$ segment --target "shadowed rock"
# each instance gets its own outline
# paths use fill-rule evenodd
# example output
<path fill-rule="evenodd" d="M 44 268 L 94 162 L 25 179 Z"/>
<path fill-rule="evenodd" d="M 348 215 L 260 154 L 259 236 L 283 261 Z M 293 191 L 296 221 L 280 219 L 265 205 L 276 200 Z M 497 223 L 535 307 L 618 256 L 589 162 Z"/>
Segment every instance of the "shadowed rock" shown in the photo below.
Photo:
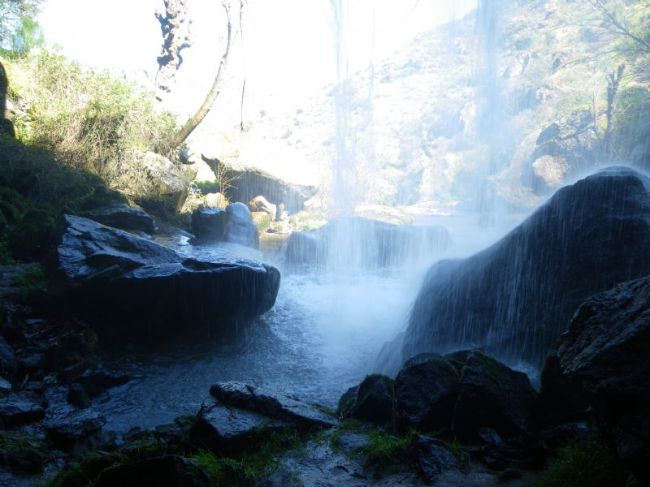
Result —
<path fill-rule="evenodd" d="M 636 171 L 624 168 L 611 168 L 597 173 L 559 191 L 523 223 L 491 247 L 467 259 L 441 261 L 430 269 L 414 305 L 402 351 L 403 359 L 424 352 L 443 352 L 471 346 L 480 347 L 509 362 L 524 360 L 540 365 L 567 325 L 572 314 L 584 299 L 619 282 L 650 273 L 650 180 Z"/>
<path fill-rule="evenodd" d="M 313 406 L 293 398 L 241 383 L 235 382 L 225 382 L 213 385 L 210 389 L 210 394 L 221 403 L 227 405 L 248 410 L 273 418 L 289 422 L 301 428 L 308 429 L 321 429 L 336 426 L 337 422 L 334 418 L 322 412 Z"/>
<path fill-rule="evenodd" d="M 91 322 L 104 336 L 121 342 L 131 339 L 144 339 L 148 341 L 163 338 L 176 337 L 183 332 L 201 331 L 222 339 L 239 333 L 238 325 L 244 325 L 273 306 L 279 287 L 280 275 L 276 268 L 251 261 L 231 260 L 208 261 L 187 258 L 172 250 L 153 242 L 81 217 L 66 216 L 53 263 L 50 270 L 53 278 L 53 289 L 62 295 L 59 304 L 65 306 L 64 313 L 77 315 Z"/>
<path fill-rule="evenodd" d="M 618 454 L 644 485 L 650 481 L 650 361 L 650 278 L 647 277 L 622 284 L 608 291 L 593 296 L 583 303 L 574 316 L 568 332 L 562 339 L 558 354 L 562 368 L 567 377 L 581 385 L 606 437 L 614 447 Z"/>

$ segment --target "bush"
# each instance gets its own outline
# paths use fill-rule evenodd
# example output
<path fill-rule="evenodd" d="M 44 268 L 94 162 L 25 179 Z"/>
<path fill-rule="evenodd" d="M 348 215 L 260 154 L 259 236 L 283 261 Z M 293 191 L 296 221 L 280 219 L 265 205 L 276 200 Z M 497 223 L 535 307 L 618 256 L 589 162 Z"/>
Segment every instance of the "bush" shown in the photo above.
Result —
<path fill-rule="evenodd" d="M 587 445 L 581 445 L 577 443 L 573 443 L 561 449 L 555 461 L 543 475 L 538 483 L 538 487 L 633 487 L 637 485 L 624 470 L 611 450 L 603 442 L 600 438 L 592 438 Z"/>
<path fill-rule="evenodd" d="M 106 72 L 100 73 L 84 69 L 62 56 L 46 50 L 42 50 L 25 58 L 11 62 L 3 61 L 8 67 L 10 82 L 9 98 L 27 108 L 26 113 L 14 120 L 17 137 L 27 144 L 44 147 L 53 151 L 58 159 L 70 165 L 99 175 L 108 183 L 114 176 L 112 172 L 117 162 L 134 150 L 143 151 L 152 150 L 165 153 L 171 150 L 167 143 L 175 129 L 175 121 L 170 114 L 156 114 L 153 107 L 153 95 L 135 85 L 117 78 Z"/>

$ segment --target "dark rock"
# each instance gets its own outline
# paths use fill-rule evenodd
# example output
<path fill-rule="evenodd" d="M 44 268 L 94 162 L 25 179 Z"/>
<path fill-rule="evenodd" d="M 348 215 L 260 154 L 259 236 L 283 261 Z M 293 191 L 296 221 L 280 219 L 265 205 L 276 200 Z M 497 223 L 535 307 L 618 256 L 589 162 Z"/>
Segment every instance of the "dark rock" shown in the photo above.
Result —
<path fill-rule="evenodd" d="M 94 209 L 82 215 L 108 226 L 130 231 L 137 231 L 152 235 L 156 230 L 156 226 L 153 218 L 140 208 L 130 206 L 126 204 L 117 204 L 109 206 Z"/>
<path fill-rule="evenodd" d="M 424 480 L 430 483 L 435 484 L 437 477 L 441 474 L 450 470 L 454 470 L 459 468 L 459 461 L 443 442 L 437 439 L 421 435 L 418 435 L 414 441 L 413 446 L 417 460 L 417 467 Z"/>
<path fill-rule="evenodd" d="M 41 473 L 47 458 L 45 453 L 46 449 L 42 443 L 21 433 L 17 434 L 11 434 L 7 432 L 3 434 L 0 444 L 0 464 L 6 465 L 12 472 L 20 474 L 34 474 Z"/>
<path fill-rule="evenodd" d="M 269 310 L 273 306 L 279 287 L 280 275 L 276 268 L 251 261 L 222 259 L 212 261 L 191 259 L 149 240 L 79 217 L 65 216 L 55 261 L 51 264 L 52 290 L 60 297 L 57 302 L 62 313 L 75 315 L 88 321 L 107 339 L 122 342 L 126 340 L 153 340 L 171 337 L 177 338 L 181 332 L 202 332 L 222 339 L 237 335 L 252 318 Z"/>
<path fill-rule="evenodd" d="M 211 404 L 200 411 L 195 420 L 190 431 L 190 441 L 195 445 L 214 451 L 235 451 L 245 447 L 249 447 L 256 441 L 261 441 L 270 432 L 284 430 L 291 427 L 288 423 L 278 420 L 271 420 L 266 416 L 251 411 L 215 404 Z"/>
<path fill-rule="evenodd" d="M 229 205 L 226 209 L 227 218 L 225 232 L 225 241 L 242 245 L 254 248 L 259 248 L 259 237 L 256 225 L 252 218 L 250 211 L 244 203 L 237 202 Z"/>
<path fill-rule="evenodd" d="M 12 375 L 16 371 L 18 364 L 13 348 L 7 342 L 4 337 L 0 336 L 0 373 L 8 375 Z"/>
<path fill-rule="evenodd" d="M 345 410 L 341 411 L 343 417 L 347 417 L 369 422 L 380 425 L 384 425 L 391 424 L 393 419 L 393 396 L 394 382 L 391 378 L 376 374 L 367 376 L 356 389 L 352 404 L 348 402 L 351 398 L 347 391 L 344 396 L 348 395 L 345 401 L 342 396 L 339 405 L 343 401 Z"/>
<path fill-rule="evenodd" d="M 45 410 L 41 400 L 34 395 L 26 393 L 14 393 L 0 399 L 0 424 L 5 427 L 9 427 L 18 426 L 35 422 L 41 420 L 45 415 Z"/>
<path fill-rule="evenodd" d="M 527 361 L 540 365 L 565 329 L 572 314 L 584 299 L 596 292 L 607 289 L 616 283 L 650 273 L 650 226 L 647 219 L 650 209 L 649 180 L 633 170 L 618 167 L 606 169 L 558 191 L 551 199 L 524 222 L 493 246 L 467 259 L 442 261 L 430 269 L 413 308 L 401 355 L 408 358 L 419 353 L 435 351 L 442 352 L 477 345 L 507 362 Z"/>
<path fill-rule="evenodd" d="M 3 397 L 9 394 L 12 390 L 12 386 L 11 382 L 2 377 L 0 377 L 0 397 Z"/>
<path fill-rule="evenodd" d="M 67 402 L 81 409 L 89 407 L 91 403 L 89 397 L 84 388 L 81 384 L 75 383 L 69 386 L 67 397 Z"/>
<path fill-rule="evenodd" d="M 359 260 L 355 264 L 374 268 L 389 266 L 401 265 L 414 256 L 421 255 L 429 255 L 433 252 L 445 250 L 450 244 L 449 234 L 445 228 L 440 226 L 397 225 L 358 217 L 334 219 L 324 226 L 312 232 L 293 232 L 289 239 L 285 256 L 290 264 L 324 264 L 334 254 L 343 252 L 346 259 L 354 258 Z"/>
<path fill-rule="evenodd" d="M 581 389 L 580 384 L 570 381 L 563 372 L 557 354 L 554 353 L 548 356 L 541 373 L 541 387 L 537 405 L 536 420 L 540 426 L 552 424 L 558 424 L 585 420 L 588 407 L 587 399 Z"/>
<path fill-rule="evenodd" d="M 395 399 L 395 414 L 398 427 L 405 431 L 412 428 L 421 431 L 433 431 L 451 427 L 454 406 L 458 392 L 459 382 L 459 374 L 455 367 L 448 361 L 438 356 L 430 358 L 426 361 L 408 366 L 402 369 L 396 377 L 394 389 Z"/>
<path fill-rule="evenodd" d="M 339 399 L 337 407 L 337 414 L 341 417 L 346 416 L 353 406 L 355 402 L 359 385 L 350 388 L 344 393 L 343 393 Z"/>
<path fill-rule="evenodd" d="M 453 418 L 453 432 L 460 438 L 470 439 L 475 437 L 480 428 L 487 427 L 492 428 L 503 436 L 511 436 L 528 430 L 536 397 L 535 393 L 526 374 L 513 370 L 501 363 L 477 351 L 464 351 L 445 356 L 450 362 L 457 363 L 458 371 L 460 377 L 458 394 L 454 403 Z"/>
<path fill-rule="evenodd" d="M 242 203 L 231 203 L 226 209 L 201 207 L 192 213 L 192 230 L 198 243 L 224 241 L 255 248 L 259 248 L 259 237 L 256 225 L 247 207 Z"/>
<path fill-rule="evenodd" d="M 648 360 L 650 353 L 650 277 L 621 284 L 608 291 L 593 296 L 582 304 L 572 319 L 569 330 L 562 339 L 558 354 L 563 371 L 570 380 L 578 381 L 587 395 L 590 404 L 605 435 L 620 457 L 643 484 L 650 482 L 650 364 Z"/>
<path fill-rule="evenodd" d="M 92 437 L 97 437 L 101 432 L 103 427 L 106 423 L 106 419 L 98 413 L 88 409 L 71 413 L 64 416 L 47 419 L 43 425 L 49 441 L 57 448 L 65 450 L 69 450 L 77 447 L 79 443 L 85 443 Z"/>
<path fill-rule="evenodd" d="M 132 380 L 132 377 L 115 371 L 110 370 L 100 366 L 90 370 L 85 371 L 76 381 L 81 385 L 90 397 L 94 397 L 99 395 L 111 388 L 120 386 L 125 384 Z"/>
<path fill-rule="evenodd" d="M 119 485 L 126 486 L 147 486 L 145 485 L 188 487 L 208 487 L 212 485 L 209 476 L 192 462 L 179 456 L 171 455 L 166 455 L 159 457 L 149 458 L 141 461 L 118 464 L 103 470 L 93 484 L 96 487 L 111 487 Z"/>
<path fill-rule="evenodd" d="M 255 412 L 273 419 L 277 419 L 291 423 L 302 429 L 314 430 L 332 427 L 338 424 L 335 419 L 308 404 L 290 397 L 279 394 L 274 394 L 263 389 L 236 382 L 226 382 L 213 385 L 210 389 L 210 394 L 221 403 L 227 405 Z"/>
<path fill-rule="evenodd" d="M 15 137 L 15 130 L 13 122 L 11 120 L 7 119 L 0 118 L 0 135 L 12 137 L 12 138 Z"/>
<path fill-rule="evenodd" d="M 194 211 L 191 218 L 191 229 L 198 241 L 206 242 L 211 241 L 222 241 L 225 236 L 225 232 L 227 217 L 225 210 L 220 208 L 209 208 L 201 207 Z"/>

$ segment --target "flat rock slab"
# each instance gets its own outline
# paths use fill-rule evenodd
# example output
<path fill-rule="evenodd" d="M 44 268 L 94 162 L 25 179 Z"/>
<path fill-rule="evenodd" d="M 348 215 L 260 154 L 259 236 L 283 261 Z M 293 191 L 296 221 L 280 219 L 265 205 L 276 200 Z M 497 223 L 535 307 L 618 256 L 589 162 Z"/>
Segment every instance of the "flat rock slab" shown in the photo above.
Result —
<path fill-rule="evenodd" d="M 238 382 L 223 382 L 212 385 L 209 393 L 221 403 L 255 412 L 271 418 L 289 422 L 302 429 L 315 430 L 329 428 L 338 425 L 338 421 L 311 405 L 290 397 L 268 391 Z"/>
<path fill-rule="evenodd" d="M 57 301 L 61 313 L 78 316 L 90 322 L 104 337 L 121 343 L 127 340 L 147 340 L 177 338 L 180 333 L 200 332 L 205 336 L 230 338 L 241 333 L 244 325 L 273 306 L 279 289 L 280 273 L 273 267 L 253 261 L 238 259 L 211 259 L 189 258 L 171 249 L 154 242 L 82 217 L 65 215 L 54 261 L 48 269 L 52 277 L 52 289 L 62 297 Z"/>
<path fill-rule="evenodd" d="M 241 447 L 250 446 L 251 443 L 264 438 L 268 433 L 289 429 L 292 424 L 279 420 L 271 419 L 258 413 L 216 403 L 213 403 L 200 411 L 191 429 L 190 436 L 193 442 L 212 450 L 237 449 Z"/>
<path fill-rule="evenodd" d="M 39 399 L 28 394 L 11 394 L 0 399 L 0 424 L 6 427 L 18 426 L 35 422 L 41 420 L 45 415 L 45 409 L 42 403 Z"/>

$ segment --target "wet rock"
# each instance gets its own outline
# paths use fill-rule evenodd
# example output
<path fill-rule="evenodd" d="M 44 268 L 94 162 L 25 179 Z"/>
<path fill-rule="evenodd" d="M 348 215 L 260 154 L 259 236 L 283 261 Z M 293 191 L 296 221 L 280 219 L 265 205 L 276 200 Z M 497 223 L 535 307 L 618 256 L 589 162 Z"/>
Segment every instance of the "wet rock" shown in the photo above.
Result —
<path fill-rule="evenodd" d="M 97 487 L 112 487 L 118 485 L 140 486 L 151 485 L 165 485 L 183 487 L 208 487 L 212 486 L 209 476 L 193 463 L 186 459 L 175 455 L 166 455 L 159 457 L 146 459 L 141 461 L 115 465 L 102 471 L 93 485 Z"/>
<path fill-rule="evenodd" d="M 254 248 L 259 248 L 259 237 L 256 225 L 251 216 L 250 212 L 244 203 L 237 202 L 229 205 L 226 209 L 227 218 L 224 237 L 225 241 L 242 245 Z"/>
<path fill-rule="evenodd" d="M 45 415 L 45 409 L 40 398 L 32 394 L 26 393 L 14 393 L 0 399 L 0 424 L 5 427 L 9 427 L 18 426 L 35 422 L 41 420 Z"/>
<path fill-rule="evenodd" d="M 439 356 L 433 356 L 424 361 L 406 366 L 400 371 L 395 380 L 394 392 L 395 396 L 395 411 L 396 421 L 399 428 L 406 431 L 412 428 L 421 431 L 432 431 L 449 428 L 452 422 L 454 406 L 458 392 L 459 384 L 459 374 L 457 370 L 450 362 Z"/>
<path fill-rule="evenodd" d="M 416 255 L 429 255 L 434 252 L 446 250 L 451 242 L 446 228 L 439 226 L 398 225 L 358 217 L 335 219 L 313 232 L 293 232 L 290 237 L 285 255 L 288 262 L 292 264 L 323 264 L 335 253 L 345 249 L 346 258 L 358 260 L 355 264 L 373 268 L 400 265 Z"/>
<path fill-rule="evenodd" d="M 225 210 L 220 208 L 208 208 L 202 207 L 192 212 L 191 223 L 192 232 L 199 241 L 219 241 L 224 240 L 227 217 Z"/>
<path fill-rule="evenodd" d="M 100 366 L 93 369 L 85 371 L 76 381 L 86 392 L 91 397 L 98 396 L 107 390 L 114 387 L 118 387 L 127 383 L 132 380 L 132 377 Z"/>
<path fill-rule="evenodd" d="M 610 290 L 592 296 L 582 304 L 572 319 L 569 330 L 562 339 L 558 354 L 563 371 L 569 379 L 580 383 L 608 440 L 614 447 L 619 456 L 643 483 L 650 482 L 650 390 L 650 364 L 647 359 L 650 354 L 650 278 L 643 278 L 621 284 Z"/>
<path fill-rule="evenodd" d="M 453 431 L 460 438 L 470 439 L 475 437 L 480 428 L 487 427 L 495 429 L 500 435 L 511 436 L 528 430 L 535 405 L 536 395 L 526 374 L 514 370 L 478 351 L 461 351 L 444 357 L 457 366 L 459 375 L 458 394 L 454 403 L 453 418 Z"/>
<path fill-rule="evenodd" d="M 93 210 L 82 215 L 108 226 L 124 230 L 131 231 L 142 232 L 146 234 L 153 234 L 156 230 L 156 226 L 153 218 L 140 208 L 130 206 L 126 204 L 115 204 L 115 205 L 99 208 Z"/>
<path fill-rule="evenodd" d="M 107 227 L 88 219 L 67 215 L 65 219 L 54 259 L 49 270 L 52 277 L 52 290 L 58 297 L 59 312 L 80 317 L 90 322 L 104 338 L 122 343 L 127 340 L 154 340 L 172 337 L 178 338 L 179 333 L 199 332 L 221 339 L 236 337 L 254 317 L 265 312 L 273 306 L 279 287 L 280 275 L 276 268 L 251 261 L 207 260 L 190 259 L 168 248 L 117 229 Z"/>
<path fill-rule="evenodd" d="M 16 370 L 18 363 L 13 349 L 1 335 L 0 338 L 0 373 L 4 374 L 9 375 L 13 374 Z"/>
<path fill-rule="evenodd" d="M 277 420 L 271 420 L 266 416 L 250 411 L 217 404 L 211 404 L 200 411 L 195 420 L 190 431 L 190 440 L 194 444 L 213 451 L 236 450 L 249 446 L 256 441 L 260 441 L 270 432 L 284 430 L 291 427 L 288 423 Z"/>
<path fill-rule="evenodd" d="M 457 470 L 459 467 L 459 461 L 443 442 L 437 439 L 421 435 L 417 435 L 413 443 L 413 447 L 416 459 L 418 469 L 422 477 L 428 482 L 435 484 L 439 475 L 450 470 Z"/>
<path fill-rule="evenodd" d="M 201 207 L 192 213 L 192 230 L 198 243 L 224 241 L 255 248 L 259 248 L 259 237 L 256 225 L 247 207 L 242 203 L 234 203 L 227 206 L 225 210 L 218 208 L 207 208 Z"/>
<path fill-rule="evenodd" d="M 441 261 L 430 269 L 414 305 L 402 350 L 402 357 L 407 358 L 423 352 L 448 351 L 478 344 L 488 352 L 511 363 L 523 360 L 540 366 L 566 327 L 571 316 L 583 300 L 595 293 L 609 288 L 618 282 L 650 274 L 650 227 L 647 216 L 650 211 L 650 181 L 639 173 L 627 168 L 616 167 L 603 170 L 559 191 L 525 221 L 493 246 L 467 259 Z"/>
<path fill-rule="evenodd" d="M 295 231 L 290 234 L 285 252 L 285 258 L 289 263 L 298 265 L 303 264 L 315 264 L 322 263 L 324 258 L 320 249 L 321 245 L 317 235 L 307 232 Z"/>
<path fill-rule="evenodd" d="M 562 370 L 557 354 L 553 353 L 546 360 L 540 376 L 541 387 L 537 405 L 536 420 L 540 426 L 552 424 L 558 424 L 577 421 L 586 419 L 588 402 L 579 384 L 569 380 Z"/>
<path fill-rule="evenodd" d="M 335 445 L 337 449 L 349 455 L 357 454 L 371 443 L 368 435 L 349 431 L 343 431 L 338 438 Z"/>
<path fill-rule="evenodd" d="M 341 417 L 345 416 L 349 412 L 353 406 L 355 402 L 359 385 L 350 388 L 344 393 L 343 393 L 339 399 L 337 407 L 337 414 Z"/>
<path fill-rule="evenodd" d="M 0 377 L 0 397 L 3 397 L 7 395 L 11 392 L 12 388 L 12 386 L 11 382 L 2 377 Z"/>
<path fill-rule="evenodd" d="M 344 408 L 341 412 L 343 417 L 347 417 L 369 422 L 380 425 L 384 425 L 391 424 L 393 419 L 393 397 L 394 381 L 388 377 L 375 374 L 366 377 L 356 389 L 353 399 L 349 394 L 346 399 L 342 398 Z"/>
<path fill-rule="evenodd" d="M 84 410 L 75 412 L 59 417 L 47 419 L 43 424 L 48 439 L 54 447 L 65 450 L 69 450 L 79 446 L 80 443 L 84 443 L 89 446 L 93 446 L 95 442 L 91 441 L 92 437 L 101 441 L 98 437 L 106 423 L 106 419 L 98 413 L 91 410 Z"/>
<path fill-rule="evenodd" d="M 89 407 L 91 403 L 89 397 L 84 388 L 81 384 L 76 383 L 70 385 L 67 396 L 67 402 L 81 409 Z"/>
<path fill-rule="evenodd" d="M 213 385 L 210 389 L 210 394 L 221 403 L 227 405 L 251 411 L 276 419 L 288 422 L 301 429 L 314 430 L 332 427 L 338 424 L 335 419 L 312 406 L 296 399 L 237 382 L 224 382 Z"/>

